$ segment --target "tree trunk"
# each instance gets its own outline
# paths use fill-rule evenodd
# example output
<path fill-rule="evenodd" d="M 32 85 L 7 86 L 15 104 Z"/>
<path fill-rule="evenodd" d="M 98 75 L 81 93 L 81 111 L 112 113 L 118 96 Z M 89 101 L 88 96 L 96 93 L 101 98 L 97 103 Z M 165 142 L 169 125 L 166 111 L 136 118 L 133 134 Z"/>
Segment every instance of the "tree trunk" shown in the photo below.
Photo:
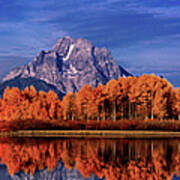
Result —
<path fill-rule="evenodd" d="M 98 123 L 100 119 L 100 114 L 98 110 L 97 121 Z"/>
<path fill-rule="evenodd" d="M 122 102 L 121 104 L 121 119 L 125 118 L 124 117 L 124 108 Z"/>
<path fill-rule="evenodd" d="M 133 119 L 135 119 L 135 103 L 132 104 L 133 106 L 132 105 L 133 113 L 132 116 L 133 114 Z"/>
<path fill-rule="evenodd" d="M 106 116 L 105 110 L 105 106 L 103 104 L 103 121 L 105 121 L 105 114 Z"/>
<path fill-rule="evenodd" d="M 124 119 L 124 106 L 122 104 L 122 119 Z"/>
<path fill-rule="evenodd" d="M 116 119 L 116 99 L 113 103 L 113 120 L 115 123 Z"/>
<path fill-rule="evenodd" d="M 151 94 L 152 99 L 151 100 L 151 120 L 155 119 L 154 118 L 154 114 L 153 110 L 154 102 L 153 104 L 154 98 L 153 94 L 152 96 Z"/>
<path fill-rule="evenodd" d="M 154 147 L 154 145 L 152 141 L 151 143 L 151 159 L 153 159 Z"/>
<path fill-rule="evenodd" d="M 129 144 L 129 150 L 128 148 L 129 152 L 128 159 L 131 160 L 132 160 L 131 157 L 131 146 L 133 145 Z"/>
<path fill-rule="evenodd" d="M 148 101 L 146 104 L 146 113 L 145 118 L 147 121 L 148 117 Z"/>
<path fill-rule="evenodd" d="M 102 150 L 102 156 L 104 160 L 105 154 L 105 143 L 103 143 L 101 144 Z"/>
<path fill-rule="evenodd" d="M 113 151 L 112 149 L 113 153 L 113 161 L 116 162 L 116 143 L 114 141 L 113 146 Z"/>
<path fill-rule="evenodd" d="M 136 104 L 134 102 L 134 117 L 136 120 Z"/>
<path fill-rule="evenodd" d="M 131 120 L 131 104 L 129 100 L 129 120 Z"/>
<path fill-rule="evenodd" d="M 87 112 L 86 119 L 87 117 L 87 122 L 89 122 L 89 117 Z"/>
<path fill-rule="evenodd" d="M 74 116 L 72 112 L 72 121 L 74 121 Z"/>

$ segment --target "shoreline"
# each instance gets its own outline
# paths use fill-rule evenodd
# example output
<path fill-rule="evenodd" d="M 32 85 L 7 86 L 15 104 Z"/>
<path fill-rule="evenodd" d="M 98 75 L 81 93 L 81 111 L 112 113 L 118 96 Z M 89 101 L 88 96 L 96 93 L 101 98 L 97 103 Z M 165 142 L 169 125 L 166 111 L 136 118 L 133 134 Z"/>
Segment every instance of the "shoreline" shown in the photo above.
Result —
<path fill-rule="evenodd" d="M 139 131 L 133 130 L 20 130 L 18 131 L 4 132 L 0 132 L 0 137 L 48 137 L 70 138 L 135 138 L 133 139 L 140 138 L 180 138 L 180 132 L 168 131 L 149 131 L 137 130 Z"/>

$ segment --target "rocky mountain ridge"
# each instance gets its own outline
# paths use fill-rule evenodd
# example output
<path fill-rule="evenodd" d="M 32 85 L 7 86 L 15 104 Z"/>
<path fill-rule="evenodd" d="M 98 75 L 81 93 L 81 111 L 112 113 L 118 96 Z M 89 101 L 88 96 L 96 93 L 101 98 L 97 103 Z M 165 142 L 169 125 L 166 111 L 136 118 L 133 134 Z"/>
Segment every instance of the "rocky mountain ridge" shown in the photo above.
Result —
<path fill-rule="evenodd" d="M 105 48 L 100 49 L 94 46 L 90 41 L 81 38 L 75 39 L 67 36 L 57 41 L 52 50 L 46 51 L 41 51 L 34 59 L 34 60 L 27 65 L 13 69 L 12 71 L 3 78 L 3 82 L 12 79 L 17 78 L 27 78 L 31 77 L 45 81 L 46 83 L 54 85 L 60 91 L 65 94 L 71 91 L 75 92 L 81 89 L 85 85 L 83 84 L 88 84 L 92 87 L 96 87 L 99 83 L 105 84 L 111 79 L 118 79 L 118 77 L 126 76 L 131 76 L 131 74 L 129 73 L 115 62 L 111 55 L 110 51 Z"/>

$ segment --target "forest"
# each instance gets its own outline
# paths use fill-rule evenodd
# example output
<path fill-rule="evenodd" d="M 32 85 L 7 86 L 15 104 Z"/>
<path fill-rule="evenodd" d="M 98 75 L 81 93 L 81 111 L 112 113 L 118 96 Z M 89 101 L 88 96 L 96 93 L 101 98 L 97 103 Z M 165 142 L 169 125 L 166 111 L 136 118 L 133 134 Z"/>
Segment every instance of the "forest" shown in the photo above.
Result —
<path fill-rule="evenodd" d="M 17 129 L 34 129 L 45 128 L 43 129 L 52 128 L 72 128 L 76 126 L 80 128 L 88 128 L 88 126 L 93 129 L 98 129 L 108 128 L 112 129 L 124 124 L 125 129 L 129 129 L 136 128 L 134 124 L 141 124 L 141 129 L 144 122 L 151 123 L 157 122 L 166 123 L 169 128 L 169 122 L 173 122 L 180 130 L 180 124 L 178 120 L 180 120 L 180 88 L 174 89 L 172 85 L 165 79 L 153 74 L 149 75 L 145 74 L 139 77 L 132 77 L 124 78 L 122 77 L 117 80 L 111 80 L 105 85 L 100 84 L 97 88 L 92 88 L 88 85 L 84 85 L 82 89 L 76 93 L 70 92 L 64 96 L 62 100 L 59 99 L 57 94 L 51 90 L 47 93 L 42 91 L 37 92 L 35 88 L 32 85 L 30 88 L 26 87 L 22 92 L 16 87 L 11 88 L 7 87 L 4 92 L 2 98 L 0 101 L 0 130 Z"/>

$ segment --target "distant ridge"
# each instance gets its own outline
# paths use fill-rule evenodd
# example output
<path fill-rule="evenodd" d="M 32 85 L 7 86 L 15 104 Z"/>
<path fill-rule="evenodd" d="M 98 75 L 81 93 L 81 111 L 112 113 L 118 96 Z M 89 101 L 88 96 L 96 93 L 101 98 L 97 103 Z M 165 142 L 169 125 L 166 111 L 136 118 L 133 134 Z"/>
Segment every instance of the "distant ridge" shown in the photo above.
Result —
<path fill-rule="evenodd" d="M 105 84 L 111 79 L 117 79 L 121 77 L 133 76 L 124 69 L 124 68 L 118 65 L 112 57 L 110 51 L 105 48 L 100 49 L 96 47 L 89 41 L 85 39 L 80 38 L 76 39 L 67 36 L 57 41 L 52 50 L 46 51 L 42 51 L 35 57 L 33 61 L 28 64 L 21 67 L 18 67 L 9 72 L 3 79 L 3 82 L 16 78 L 33 78 L 45 81 L 45 82 L 54 86 L 61 92 L 65 94 L 71 91 L 75 92 L 81 89 L 85 84 L 89 84 L 91 87 L 95 87 L 100 84 Z"/>
<path fill-rule="evenodd" d="M 5 82 L 0 84 L 0 95 L 1 97 L 6 87 L 9 86 L 10 88 L 14 87 L 18 87 L 20 90 L 24 90 L 26 86 L 27 87 L 30 87 L 32 84 L 38 92 L 39 91 L 41 90 L 47 92 L 50 90 L 52 90 L 57 93 L 60 99 L 65 95 L 59 91 L 56 87 L 50 84 L 47 84 L 45 81 L 37 79 L 31 77 L 27 78 L 20 78 L 19 77 L 6 81 Z"/>

